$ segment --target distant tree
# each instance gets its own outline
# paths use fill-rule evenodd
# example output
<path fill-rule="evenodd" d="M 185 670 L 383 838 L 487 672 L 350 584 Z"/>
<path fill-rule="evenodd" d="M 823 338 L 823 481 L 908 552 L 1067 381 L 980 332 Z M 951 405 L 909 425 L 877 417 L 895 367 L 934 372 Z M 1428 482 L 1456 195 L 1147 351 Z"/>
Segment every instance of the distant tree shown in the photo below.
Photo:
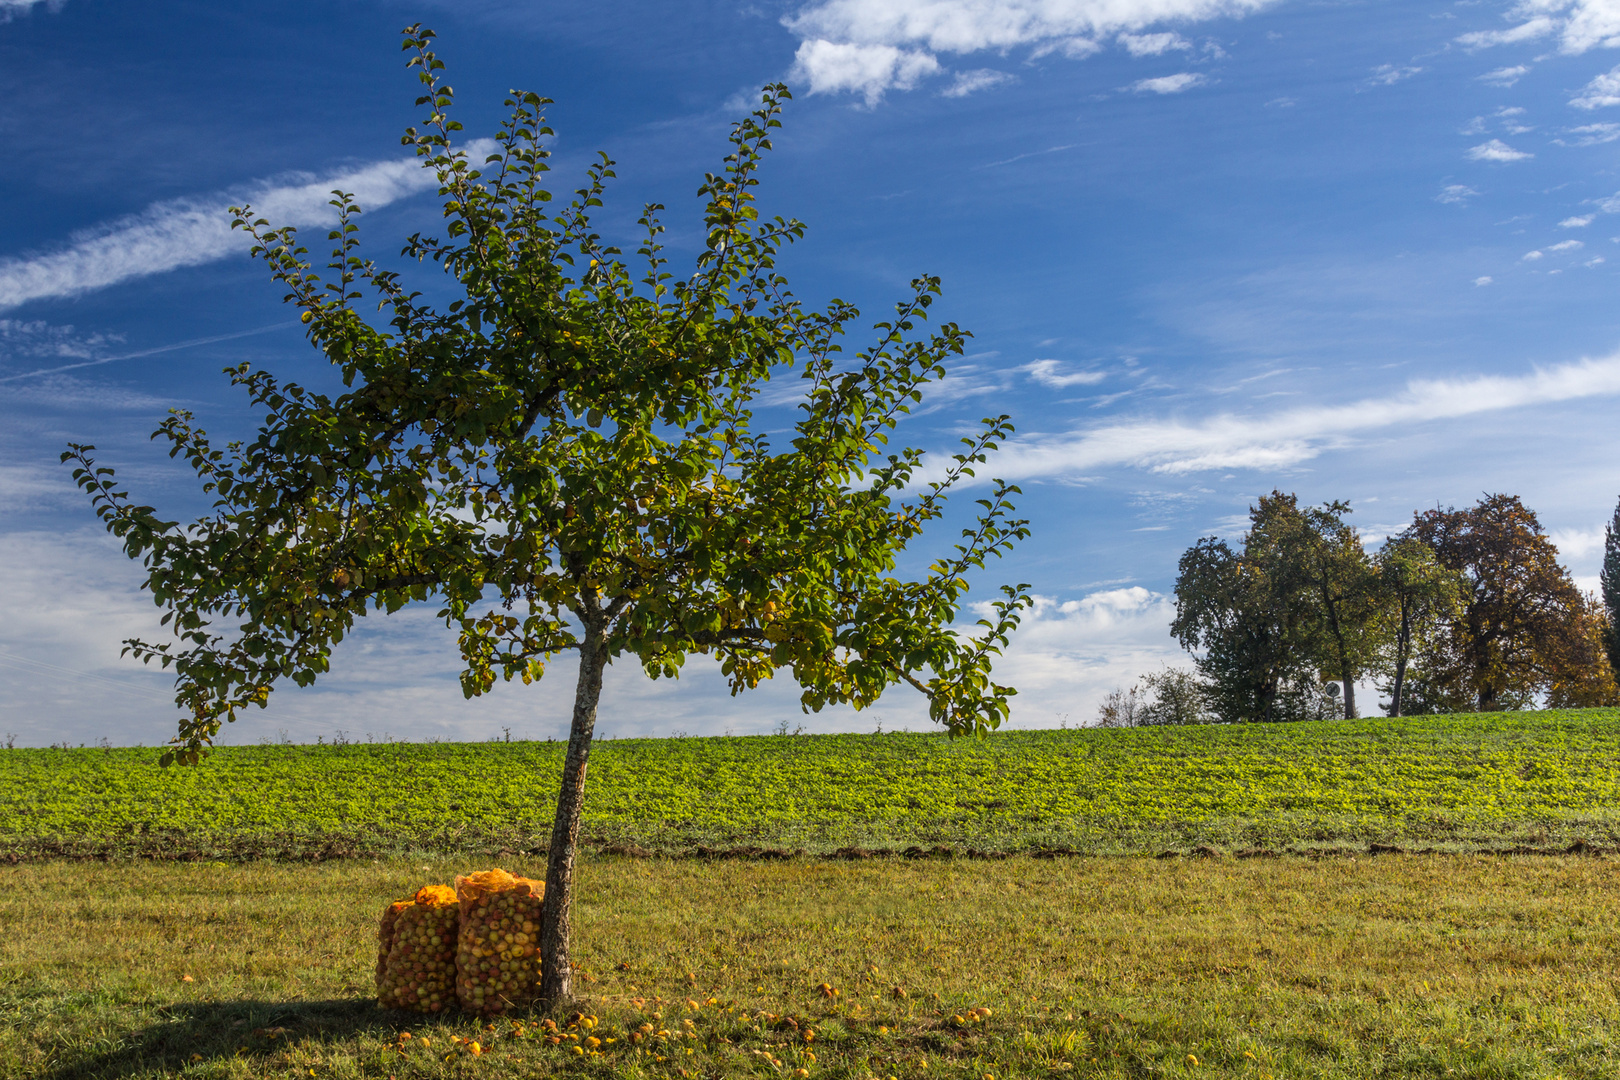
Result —
<path fill-rule="evenodd" d="M 1144 675 L 1131 687 L 1112 690 L 1099 705 L 1097 726 L 1107 728 L 1190 725 L 1213 722 L 1217 719 L 1209 708 L 1210 688 L 1191 671 L 1167 667 L 1163 671 Z"/>
<path fill-rule="evenodd" d="M 1597 596 L 1581 595 L 1581 605 L 1574 614 L 1575 632 L 1566 639 L 1566 648 L 1574 648 L 1574 653 L 1567 653 L 1551 665 L 1553 674 L 1545 696 L 1548 708 L 1588 708 L 1620 705 L 1620 687 L 1617 687 L 1615 673 L 1604 650 L 1608 621 L 1604 605 Z"/>
<path fill-rule="evenodd" d="M 1433 549 L 1414 536 L 1404 534 L 1388 540 L 1375 561 L 1382 601 L 1388 607 L 1393 632 L 1384 638 L 1384 667 L 1388 674 L 1388 716 L 1405 716 L 1407 670 L 1415 651 L 1424 648 L 1436 632 L 1459 617 L 1463 609 L 1464 583 L 1461 574 L 1440 564 Z"/>
<path fill-rule="evenodd" d="M 313 271 L 294 233 L 240 210 L 237 222 L 301 312 L 310 340 L 340 371 L 347 391 L 333 398 L 240 366 L 229 374 L 269 416 L 251 441 L 216 449 L 188 413 L 176 412 L 156 432 L 195 470 L 216 509 L 186 526 L 130 501 L 81 445 L 64 455 L 107 526 L 147 568 L 146 584 L 180 643 L 130 641 L 134 655 L 177 669 L 177 699 L 188 714 L 163 762 L 198 763 L 225 722 L 266 701 L 278 681 L 313 684 L 359 616 L 431 601 L 460 642 L 463 692 L 480 696 L 500 678 L 540 679 L 548 659 L 569 649 L 580 657 L 569 739 L 549 850 L 540 938 L 543 1000 L 571 996 L 570 901 L 588 758 L 606 663 L 628 654 L 651 677 L 674 677 L 692 653 L 716 657 L 735 694 L 785 670 L 800 686 L 806 712 L 839 702 L 864 708 L 899 681 L 925 693 L 932 717 L 953 734 L 986 732 L 1004 720 L 1013 689 L 991 681 L 990 665 L 1029 602 L 1027 587 L 1009 587 L 972 635 L 954 628 L 970 572 L 1027 534 L 1010 501 L 1017 488 L 993 481 L 961 543 L 916 581 L 895 573 L 901 553 L 1011 428 L 1006 416 L 989 419 L 928 482 L 920 478 L 921 450 L 887 451 L 888 436 L 966 339 L 953 323 L 925 336 L 916 332 L 940 285 L 922 277 L 869 349 L 843 359 L 838 345 L 856 309 L 835 300 L 825 312 L 805 311 L 774 268 L 778 250 L 803 232 L 797 221 L 759 219 L 752 189 L 787 89 L 768 86 L 760 109 L 734 129 L 723 170 L 703 180 L 705 234 L 691 276 L 678 281 L 666 268 L 655 204 L 642 215 L 641 270 L 634 272 L 591 226 L 613 164 L 602 157 L 569 207 L 554 209 L 545 188 L 544 98 L 514 93 L 494 154 L 475 164 L 460 147 L 431 33 L 412 26 L 404 42 L 424 89 L 427 123 L 405 137 L 441 181 L 446 238 L 409 237 L 404 254 L 442 266 L 457 298 L 440 308 L 356 252 L 359 206 L 339 191 L 330 276 Z M 768 379 L 797 367 L 802 402 L 779 447 L 754 425 L 752 409 Z M 389 316 L 376 326 L 355 307 L 368 289 Z"/>
<path fill-rule="evenodd" d="M 1461 617 L 1451 621 L 1423 661 L 1426 696 L 1454 702 L 1468 697 L 1479 711 L 1518 706 L 1562 686 L 1567 694 L 1601 685 L 1609 667 L 1587 603 L 1557 559 L 1557 551 L 1534 515 L 1516 496 L 1488 495 L 1472 508 L 1427 511 L 1416 515 L 1409 535 L 1431 547 L 1439 564 L 1463 575 L 1465 592 Z"/>
<path fill-rule="evenodd" d="M 1176 726 L 1209 723 L 1216 719 L 1209 709 L 1209 688 L 1194 672 L 1181 668 L 1167 668 L 1162 671 L 1145 675 L 1140 681 L 1144 702 L 1140 710 L 1139 726 Z"/>
<path fill-rule="evenodd" d="M 1356 532 L 1343 518 L 1352 511 L 1348 503 L 1334 500 L 1319 507 L 1298 508 L 1294 497 L 1273 492 L 1272 500 L 1282 500 L 1270 518 L 1268 542 L 1275 547 L 1278 559 L 1294 561 L 1314 603 L 1308 639 L 1324 676 L 1338 679 L 1344 718 L 1358 716 L 1354 687 L 1362 674 L 1375 663 L 1383 637 L 1379 577 Z"/>
<path fill-rule="evenodd" d="M 1130 728 L 1140 726 L 1143 702 L 1138 688 L 1134 685 L 1128 688 L 1116 688 L 1107 694 L 1099 705 L 1097 726 L 1104 728 Z"/>
<path fill-rule="evenodd" d="M 1324 650 L 1324 625 L 1314 563 L 1303 548 L 1307 528 L 1294 496 L 1275 491 L 1250 509 L 1251 526 L 1239 554 L 1220 538 L 1202 538 L 1181 557 L 1176 587 L 1177 611 L 1171 630 L 1185 649 L 1202 652 L 1195 663 L 1208 682 L 1210 707 L 1224 720 L 1264 722 L 1321 718 L 1324 706 L 1320 677 Z"/>
<path fill-rule="evenodd" d="M 1617 504 L 1613 517 L 1605 529 L 1604 557 L 1600 572 L 1600 588 L 1604 619 L 1603 636 L 1605 651 L 1613 673 L 1620 674 L 1620 504 Z"/>

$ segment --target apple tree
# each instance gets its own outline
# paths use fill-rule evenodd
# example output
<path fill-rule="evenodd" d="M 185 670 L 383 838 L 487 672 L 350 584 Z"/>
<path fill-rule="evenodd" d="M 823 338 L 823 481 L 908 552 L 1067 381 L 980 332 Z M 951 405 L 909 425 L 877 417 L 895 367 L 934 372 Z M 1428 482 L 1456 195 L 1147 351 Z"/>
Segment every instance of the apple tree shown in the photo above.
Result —
<path fill-rule="evenodd" d="M 804 709 L 869 705 L 897 682 L 925 694 L 932 717 L 953 735 L 990 731 L 1005 718 L 1013 689 L 992 681 L 991 666 L 1030 601 L 1027 586 L 1007 586 L 968 632 L 957 626 L 969 574 L 1028 534 L 1005 482 L 988 483 L 960 540 L 914 580 L 898 572 L 900 556 L 1012 429 L 1007 415 L 987 418 L 949 461 L 925 463 L 922 450 L 890 447 L 889 437 L 968 336 L 953 323 L 922 329 L 940 282 L 923 276 L 861 351 L 846 356 L 840 345 L 858 310 L 843 301 L 812 311 L 794 297 L 775 263 L 804 226 L 758 213 L 755 187 L 788 90 L 766 86 L 760 107 L 731 131 L 729 155 L 699 186 L 706 235 L 688 275 L 677 278 L 661 245 L 660 205 L 646 206 L 634 256 L 606 244 L 593 225 L 614 165 L 602 155 L 566 207 L 547 192 L 546 98 L 514 91 L 489 154 L 464 144 L 432 32 L 413 25 L 404 36 L 427 117 L 403 137 L 439 179 L 444 235 L 408 237 L 402 254 L 445 275 L 456 299 L 439 306 L 360 251 L 356 201 L 336 191 L 331 260 L 317 270 L 295 232 L 237 207 L 235 222 L 300 313 L 310 342 L 342 373 L 342 393 L 320 393 L 245 365 L 227 371 L 265 417 L 252 439 L 218 447 L 185 411 L 174 411 L 153 434 L 195 471 L 212 511 L 184 524 L 132 500 L 83 444 L 63 454 L 107 527 L 139 561 L 173 640 L 127 642 L 135 656 L 173 668 L 184 717 L 163 764 L 197 764 L 222 728 L 286 680 L 307 687 L 328 670 L 334 648 L 365 614 L 431 602 L 460 643 L 463 692 L 476 698 L 500 680 L 538 681 L 558 654 L 576 652 L 579 664 L 567 753 L 550 844 L 541 931 L 542 1000 L 569 998 L 572 873 L 604 666 L 629 656 L 651 677 L 674 677 L 693 654 L 717 660 L 734 694 L 782 672 L 796 680 Z M 753 414 L 769 381 L 786 377 L 799 393 L 790 431 L 768 436 Z"/>

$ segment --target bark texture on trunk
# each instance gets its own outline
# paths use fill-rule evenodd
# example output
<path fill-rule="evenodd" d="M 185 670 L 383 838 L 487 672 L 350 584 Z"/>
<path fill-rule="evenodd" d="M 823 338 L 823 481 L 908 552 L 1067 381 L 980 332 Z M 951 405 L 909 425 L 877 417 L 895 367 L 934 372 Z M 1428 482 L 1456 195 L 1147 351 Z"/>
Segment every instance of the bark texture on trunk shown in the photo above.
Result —
<path fill-rule="evenodd" d="M 571 918 L 573 875 L 589 753 L 607 656 L 604 646 L 604 623 L 587 621 L 580 645 L 580 667 L 566 759 L 549 849 L 545 891 L 541 919 L 541 962 L 540 1001 L 552 1006 L 571 1000 Z"/>

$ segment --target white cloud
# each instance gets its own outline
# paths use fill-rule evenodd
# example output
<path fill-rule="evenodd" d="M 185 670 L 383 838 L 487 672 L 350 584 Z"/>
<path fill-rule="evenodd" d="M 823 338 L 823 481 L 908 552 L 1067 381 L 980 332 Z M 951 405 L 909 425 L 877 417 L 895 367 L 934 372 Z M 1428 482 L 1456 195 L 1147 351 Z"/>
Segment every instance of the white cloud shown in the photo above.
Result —
<path fill-rule="evenodd" d="M 924 75 L 939 70 L 935 54 L 965 55 L 986 50 L 1005 51 L 1026 46 L 1034 57 L 1060 51 L 1075 57 L 1097 52 L 1099 39 L 1123 34 L 1157 38 L 1141 32 L 1170 20 L 1193 21 L 1242 16 L 1274 4 L 1279 0 L 818 0 L 782 22 L 802 39 L 794 69 L 795 77 L 810 82 L 812 92 L 854 91 L 875 103 L 886 89 L 907 89 Z"/>
<path fill-rule="evenodd" d="M 1525 160 L 1535 155 L 1517 150 L 1497 139 L 1492 139 L 1487 142 L 1471 148 L 1468 152 L 1468 157 L 1472 160 L 1478 161 L 1511 162 Z"/>
<path fill-rule="evenodd" d="M 1521 257 L 1521 261 L 1538 261 L 1544 257 L 1544 253 L 1540 250 L 1532 250 Z"/>
<path fill-rule="evenodd" d="M 940 65 L 931 54 L 917 50 L 904 50 L 890 45 L 839 43 L 822 40 L 802 42 L 796 53 L 793 77 L 809 83 L 811 93 L 859 92 L 863 95 L 868 106 L 876 105 L 886 89 L 911 89 L 920 79 L 939 73 Z"/>
<path fill-rule="evenodd" d="M 1013 80 L 1013 76 L 993 69 L 979 69 L 977 70 L 957 73 L 952 85 L 940 93 L 946 97 L 963 97 L 980 90 L 989 88 Z"/>
<path fill-rule="evenodd" d="M 1183 72 L 1171 75 L 1139 80 L 1131 85 L 1130 89 L 1139 93 L 1149 92 L 1164 95 L 1178 93 L 1203 84 L 1208 81 L 1203 74 Z"/>
<path fill-rule="evenodd" d="M 8 22 L 16 16 L 28 14 L 34 7 L 41 3 L 47 3 L 48 9 L 54 12 L 62 6 L 64 0 L 0 0 L 0 25 Z"/>
<path fill-rule="evenodd" d="M 1584 247 L 1584 243 L 1579 240 L 1568 240 L 1552 245 L 1546 249 L 1550 252 L 1562 252 L 1578 250 Z"/>
<path fill-rule="evenodd" d="M 1188 51 L 1193 47 L 1191 43 L 1173 31 L 1140 35 L 1121 32 L 1118 39 L 1133 57 L 1156 56 L 1172 50 Z"/>
<path fill-rule="evenodd" d="M 108 346 L 123 342 L 122 335 L 97 333 L 81 334 L 71 325 L 53 325 L 41 320 L 17 320 L 0 318 L 0 362 L 21 358 L 36 360 L 43 358 L 81 360 L 101 355 Z"/>
<path fill-rule="evenodd" d="M 1459 133 L 1465 135 L 1474 135 L 1483 134 L 1488 128 L 1487 122 L 1483 116 L 1476 116 L 1469 121 L 1463 128 L 1459 129 Z"/>
<path fill-rule="evenodd" d="M 1588 529 L 1563 529 L 1551 531 L 1549 537 L 1564 558 L 1574 560 L 1583 559 L 1602 552 L 1604 547 L 1605 533 L 1602 527 Z"/>
<path fill-rule="evenodd" d="M 241 231 L 231 231 L 229 205 L 250 201 L 256 214 L 278 225 L 325 225 L 336 219 L 329 201 L 335 187 L 353 193 L 363 209 L 375 209 L 439 185 L 434 173 L 412 158 L 372 163 L 318 179 L 305 175 L 290 183 L 264 184 L 238 193 L 157 203 L 142 212 L 74 235 L 66 248 L 0 260 L 0 311 L 35 300 L 71 297 L 132 279 L 211 262 L 236 254 L 245 254 L 251 243 Z M 490 140 L 475 140 L 465 147 L 476 161 L 494 149 Z"/>
<path fill-rule="evenodd" d="M 1570 101 L 1571 106 L 1585 110 L 1593 110 L 1598 108 L 1620 104 L 1620 64 L 1608 72 L 1596 76 L 1584 87 L 1582 93 Z"/>
<path fill-rule="evenodd" d="M 1523 20 L 1504 30 L 1467 32 L 1456 39 L 1467 48 L 1474 49 L 1531 41 L 1552 35 L 1558 36 L 1560 52 L 1571 55 L 1583 53 L 1595 47 L 1620 47 L 1620 5 L 1613 0 L 1521 0 L 1507 12 L 1508 19 Z"/>
<path fill-rule="evenodd" d="M 1101 43 L 1093 39 L 1085 37 L 1071 37 L 1043 42 L 1035 46 L 1031 52 L 1031 59 L 1037 59 L 1056 53 L 1060 53 L 1070 59 L 1083 59 L 1101 51 L 1103 47 Z"/>
<path fill-rule="evenodd" d="M 1420 73 L 1425 69 L 1421 67 L 1402 67 L 1391 64 L 1385 64 L 1373 69 L 1373 73 L 1366 82 L 1376 85 L 1391 85 Z"/>
<path fill-rule="evenodd" d="M 1533 19 L 1509 29 L 1494 31 L 1477 31 L 1460 35 L 1456 40 L 1467 48 L 1482 48 L 1531 40 L 1547 35 L 1557 29 L 1557 23 L 1552 19 L 1543 17 Z"/>
<path fill-rule="evenodd" d="M 1493 278 L 1489 276 L 1482 276 L 1473 279 L 1473 284 L 1476 286 L 1485 286 L 1493 283 Z"/>
<path fill-rule="evenodd" d="M 1587 215 L 1583 216 L 1573 216 L 1565 219 L 1559 222 L 1558 226 L 1562 228 L 1579 228 L 1588 226 L 1595 219 L 1595 215 Z"/>
<path fill-rule="evenodd" d="M 1446 186 L 1436 198 L 1436 200 L 1446 204 L 1465 204 L 1468 199 L 1479 195 L 1479 192 L 1466 185 L 1460 184 L 1452 184 Z"/>
<path fill-rule="evenodd" d="M 1174 597 L 1135 586 L 1094 592 L 1079 599 L 1061 602 L 1051 596 L 1039 596 L 996 666 L 996 679 L 1017 686 L 1020 694 L 1012 700 L 1011 724 L 1018 727 L 1082 726 L 1095 723 L 1097 707 L 1109 690 L 1133 684 L 1140 676 L 1170 666 L 1191 667 L 1191 660 L 1168 631 L 1175 614 Z"/>
<path fill-rule="evenodd" d="M 1561 52 L 1578 55 L 1594 47 L 1620 48 L 1620 6 L 1612 0 L 1526 0 L 1523 8 L 1568 12 L 1561 26 Z"/>
<path fill-rule="evenodd" d="M 178 716 L 172 697 L 173 674 L 119 656 L 124 637 L 164 638 L 158 610 L 140 587 L 142 568 L 123 554 L 117 541 L 94 527 L 64 532 L 0 533 L 0 562 L 7 570 L 0 595 L 0 735 L 16 732 L 22 745 L 43 746 L 58 741 L 158 745 L 173 736 Z M 294 741 L 311 743 L 341 727 L 351 737 L 476 740 L 497 736 L 504 725 L 518 738 L 566 737 L 575 666 L 570 653 L 553 662 L 541 687 L 499 683 L 491 695 L 468 702 L 459 691 L 456 640 L 428 606 L 414 606 L 394 615 L 365 617 L 335 652 L 331 671 L 308 689 L 281 684 L 266 711 L 253 710 L 222 732 L 222 744 L 274 740 L 282 730 Z M 766 733 L 782 719 L 821 731 L 871 731 L 874 715 L 840 707 L 803 717 L 792 680 L 776 679 L 741 698 L 731 698 L 717 665 L 694 657 L 677 680 L 648 680 L 633 662 L 608 668 L 598 723 L 599 737 L 667 736 L 677 729 L 704 735 Z M 899 686 L 875 710 L 887 727 L 932 730 L 923 696 Z M 61 468 L 63 487 L 77 494 Z"/>
<path fill-rule="evenodd" d="M 1042 385 L 1056 389 L 1061 389 L 1073 386 L 1092 385 L 1106 380 L 1106 372 L 1094 370 L 1075 372 L 1065 372 L 1063 362 L 1052 359 L 1041 359 L 1024 366 L 1020 369 L 1028 374 L 1030 379 Z"/>
<path fill-rule="evenodd" d="M 1587 359 L 1515 376 L 1486 375 L 1442 380 L 1412 380 L 1403 390 L 1334 406 L 1313 406 L 1267 414 L 1224 415 L 1193 421 L 1171 418 L 1154 418 L 1108 423 L 1070 434 L 1021 437 L 1003 444 L 994 461 L 994 475 L 1012 480 L 1085 476 L 1114 465 L 1172 474 L 1244 468 L 1273 469 L 1295 466 L 1329 449 L 1350 446 L 1355 435 L 1578 399 L 1620 395 L 1620 353 L 1600 360 Z"/>
<path fill-rule="evenodd" d="M 1606 262 L 1606 259 L 1602 256 L 1597 256 L 1586 261 L 1584 265 L 1588 267 L 1595 267 Z"/>
<path fill-rule="evenodd" d="M 1481 81 L 1502 88 L 1510 88 L 1530 70 L 1529 66 L 1521 65 L 1499 68 L 1476 77 L 1477 81 Z"/>
<path fill-rule="evenodd" d="M 1566 129 L 1566 134 L 1577 136 L 1571 140 L 1560 139 L 1554 140 L 1557 144 L 1572 147 L 1581 147 L 1605 144 L 1620 139 L 1620 123 L 1599 123 Z"/>

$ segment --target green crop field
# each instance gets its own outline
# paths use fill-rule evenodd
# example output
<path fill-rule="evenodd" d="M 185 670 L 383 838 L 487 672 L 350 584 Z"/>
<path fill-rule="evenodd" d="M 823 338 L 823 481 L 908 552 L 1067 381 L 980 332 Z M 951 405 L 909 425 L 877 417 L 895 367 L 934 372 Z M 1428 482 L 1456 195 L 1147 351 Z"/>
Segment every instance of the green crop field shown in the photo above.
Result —
<path fill-rule="evenodd" d="M 1438 850 L 1556 850 L 1578 841 L 1606 848 L 1620 842 L 1620 709 L 1255 726 L 1001 732 L 979 741 L 910 734 L 603 741 L 593 749 L 585 827 L 589 843 L 672 851 L 707 849 L 831 852 L 841 849 L 1120 853 L 1213 850 L 1319 851 L 1382 844 Z M 0 856 L 139 855 L 208 858 L 402 853 L 412 851 L 530 851 L 546 846 L 563 744 L 520 743 L 222 747 L 199 768 L 158 770 L 153 749 L 0 751 Z"/>

